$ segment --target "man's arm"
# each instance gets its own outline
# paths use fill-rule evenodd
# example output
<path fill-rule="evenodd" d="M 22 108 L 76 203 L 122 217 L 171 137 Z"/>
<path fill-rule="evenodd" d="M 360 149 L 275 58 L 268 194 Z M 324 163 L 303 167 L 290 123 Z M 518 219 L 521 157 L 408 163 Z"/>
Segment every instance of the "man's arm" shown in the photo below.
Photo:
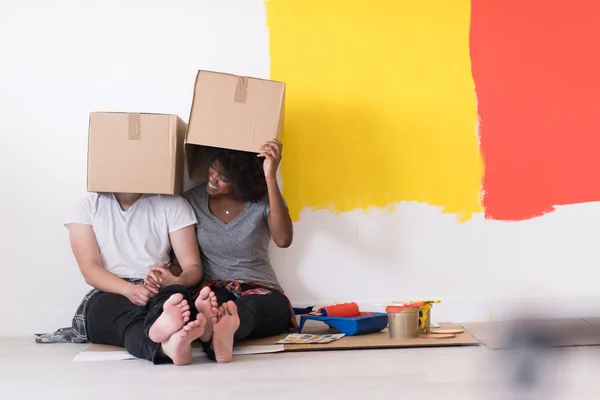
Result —
<path fill-rule="evenodd" d="M 129 298 L 132 303 L 143 306 L 147 303 L 149 298 L 153 296 L 152 289 L 146 288 L 140 285 L 134 285 L 118 277 L 107 270 L 102 265 L 100 254 L 93 228 L 89 225 L 77 223 L 69 224 L 69 232 L 71 247 L 78 265 L 86 283 L 101 291 L 111 293 L 119 294 Z"/>
<path fill-rule="evenodd" d="M 203 275 L 203 271 L 198 244 L 195 232 L 195 226 L 191 225 L 170 233 L 169 236 L 174 253 L 182 272 L 176 279 L 176 283 L 188 287 L 195 286 L 201 282 Z"/>

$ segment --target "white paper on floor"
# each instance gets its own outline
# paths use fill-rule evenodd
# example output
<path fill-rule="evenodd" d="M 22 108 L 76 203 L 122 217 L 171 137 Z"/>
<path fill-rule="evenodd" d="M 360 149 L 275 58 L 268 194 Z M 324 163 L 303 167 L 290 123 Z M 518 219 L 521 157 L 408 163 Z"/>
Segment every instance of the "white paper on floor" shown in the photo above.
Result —
<path fill-rule="evenodd" d="M 85 351 L 76 355 L 73 361 L 76 362 L 99 361 L 112 361 L 133 359 L 137 358 L 123 350 L 121 351 Z M 242 355 L 263 354 L 280 352 L 284 351 L 284 345 L 266 345 L 264 346 L 244 346 L 234 347 L 233 355 Z M 192 353 L 193 357 L 206 357 L 206 355 L 201 348 L 193 348 Z"/>

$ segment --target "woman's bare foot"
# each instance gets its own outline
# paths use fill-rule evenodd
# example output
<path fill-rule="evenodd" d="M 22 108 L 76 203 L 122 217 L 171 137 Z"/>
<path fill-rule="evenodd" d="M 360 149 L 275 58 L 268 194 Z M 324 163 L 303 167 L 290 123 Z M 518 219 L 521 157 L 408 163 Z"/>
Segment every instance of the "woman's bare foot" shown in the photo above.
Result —
<path fill-rule="evenodd" d="M 227 363 L 232 361 L 233 355 L 234 334 L 239 327 L 240 321 L 237 312 L 237 307 L 233 301 L 229 301 L 221 306 L 219 310 L 222 314 L 218 321 L 216 316 L 212 318 L 213 332 L 213 340 L 212 338 L 213 349 L 215 353 L 216 361 L 220 363 Z"/>
<path fill-rule="evenodd" d="M 200 338 L 201 341 L 208 342 L 212 338 L 213 332 L 212 322 L 212 318 L 217 316 L 218 305 L 216 296 L 210 287 L 204 287 L 200 292 L 195 302 L 195 306 L 199 313 L 201 313 L 205 316 L 207 323 L 203 334 Z"/>
<path fill-rule="evenodd" d="M 172 360 L 175 365 L 186 365 L 190 363 L 192 359 L 192 350 L 191 343 L 200 337 L 204 331 L 206 320 L 203 314 L 198 314 L 196 320 L 189 322 L 178 331 L 171 335 L 169 339 L 162 343 L 162 351 Z"/>
<path fill-rule="evenodd" d="M 163 312 L 150 328 L 148 335 L 151 340 L 156 343 L 160 343 L 165 341 L 174 333 L 180 330 L 190 319 L 190 314 L 189 305 L 181 293 L 175 293 L 163 304 Z"/>

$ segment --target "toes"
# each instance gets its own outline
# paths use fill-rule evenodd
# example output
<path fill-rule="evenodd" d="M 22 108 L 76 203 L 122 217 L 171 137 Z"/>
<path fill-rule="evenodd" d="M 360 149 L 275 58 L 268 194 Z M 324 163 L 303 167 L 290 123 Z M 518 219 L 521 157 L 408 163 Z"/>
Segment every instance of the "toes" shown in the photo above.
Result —
<path fill-rule="evenodd" d="M 193 328 L 185 326 L 181 331 L 180 329 L 180 335 L 183 337 L 190 335 L 191 331 L 192 333 Z"/>
<path fill-rule="evenodd" d="M 174 304 L 180 303 L 183 299 L 183 295 L 180 293 L 176 293 L 169 297 L 169 298 L 167 301 L 167 303 Z"/>
<path fill-rule="evenodd" d="M 204 300 L 208 298 L 212 292 L 211 288 L 207 286 L 202 289 L 199 294 L 199 297 Z"/>
<path fill-rule="evenodd" d="M 188 332 L 192 330 L 198 326 L 198 322 L 196 320 L 188 322 L 185 326 L 184 324 L 183 330 L 186 332 Z"/>
<path fill-rule="evenodd" d="M 230 315 L 236 316 L 237 314 L 237 308 L 236 304 L 232 301 L 229 301 L 227 304 L 227 308 Z"/>
<path fill-rule="evenodd" d="M 180 306 L 180 308 L 182 311 L 186 311 L 190 309 L 190 306 L 187 304 L 183 305 L 185 306 Z"/>
<path fill-rule="evenodd" d="M 189 317 L 191 313 L 190 311 L 186 311 L 182 313 L 182 317 L 186 318 L 184 317 L 186 317 L 190 318 Z"/>

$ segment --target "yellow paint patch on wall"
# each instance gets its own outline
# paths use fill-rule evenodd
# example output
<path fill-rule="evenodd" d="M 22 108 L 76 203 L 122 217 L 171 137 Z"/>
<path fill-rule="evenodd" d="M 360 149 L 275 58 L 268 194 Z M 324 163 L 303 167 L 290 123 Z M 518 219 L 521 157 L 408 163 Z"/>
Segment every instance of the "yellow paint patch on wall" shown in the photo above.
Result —
<path fill-rule="evenodd" d="M 481 211 L 480 189 L 483 167 L 476 136 L 476 104 L 469 53 L 470 0 L 375 0 L 368 2 L 345 0 L 272 0 L 266 3 L 270 31 L 271 79 L 287 82 L 283 163 L 284 193 L 294 220 L 298 220 L 304 206 L 315 209 L 330 208 L 337 213 L 372 206 L 382 207 L 398 201 L 417 201 L 443 207 L 445 212 L 458 214 L 460 220 L 467 220 L 472 213 Z"/>

